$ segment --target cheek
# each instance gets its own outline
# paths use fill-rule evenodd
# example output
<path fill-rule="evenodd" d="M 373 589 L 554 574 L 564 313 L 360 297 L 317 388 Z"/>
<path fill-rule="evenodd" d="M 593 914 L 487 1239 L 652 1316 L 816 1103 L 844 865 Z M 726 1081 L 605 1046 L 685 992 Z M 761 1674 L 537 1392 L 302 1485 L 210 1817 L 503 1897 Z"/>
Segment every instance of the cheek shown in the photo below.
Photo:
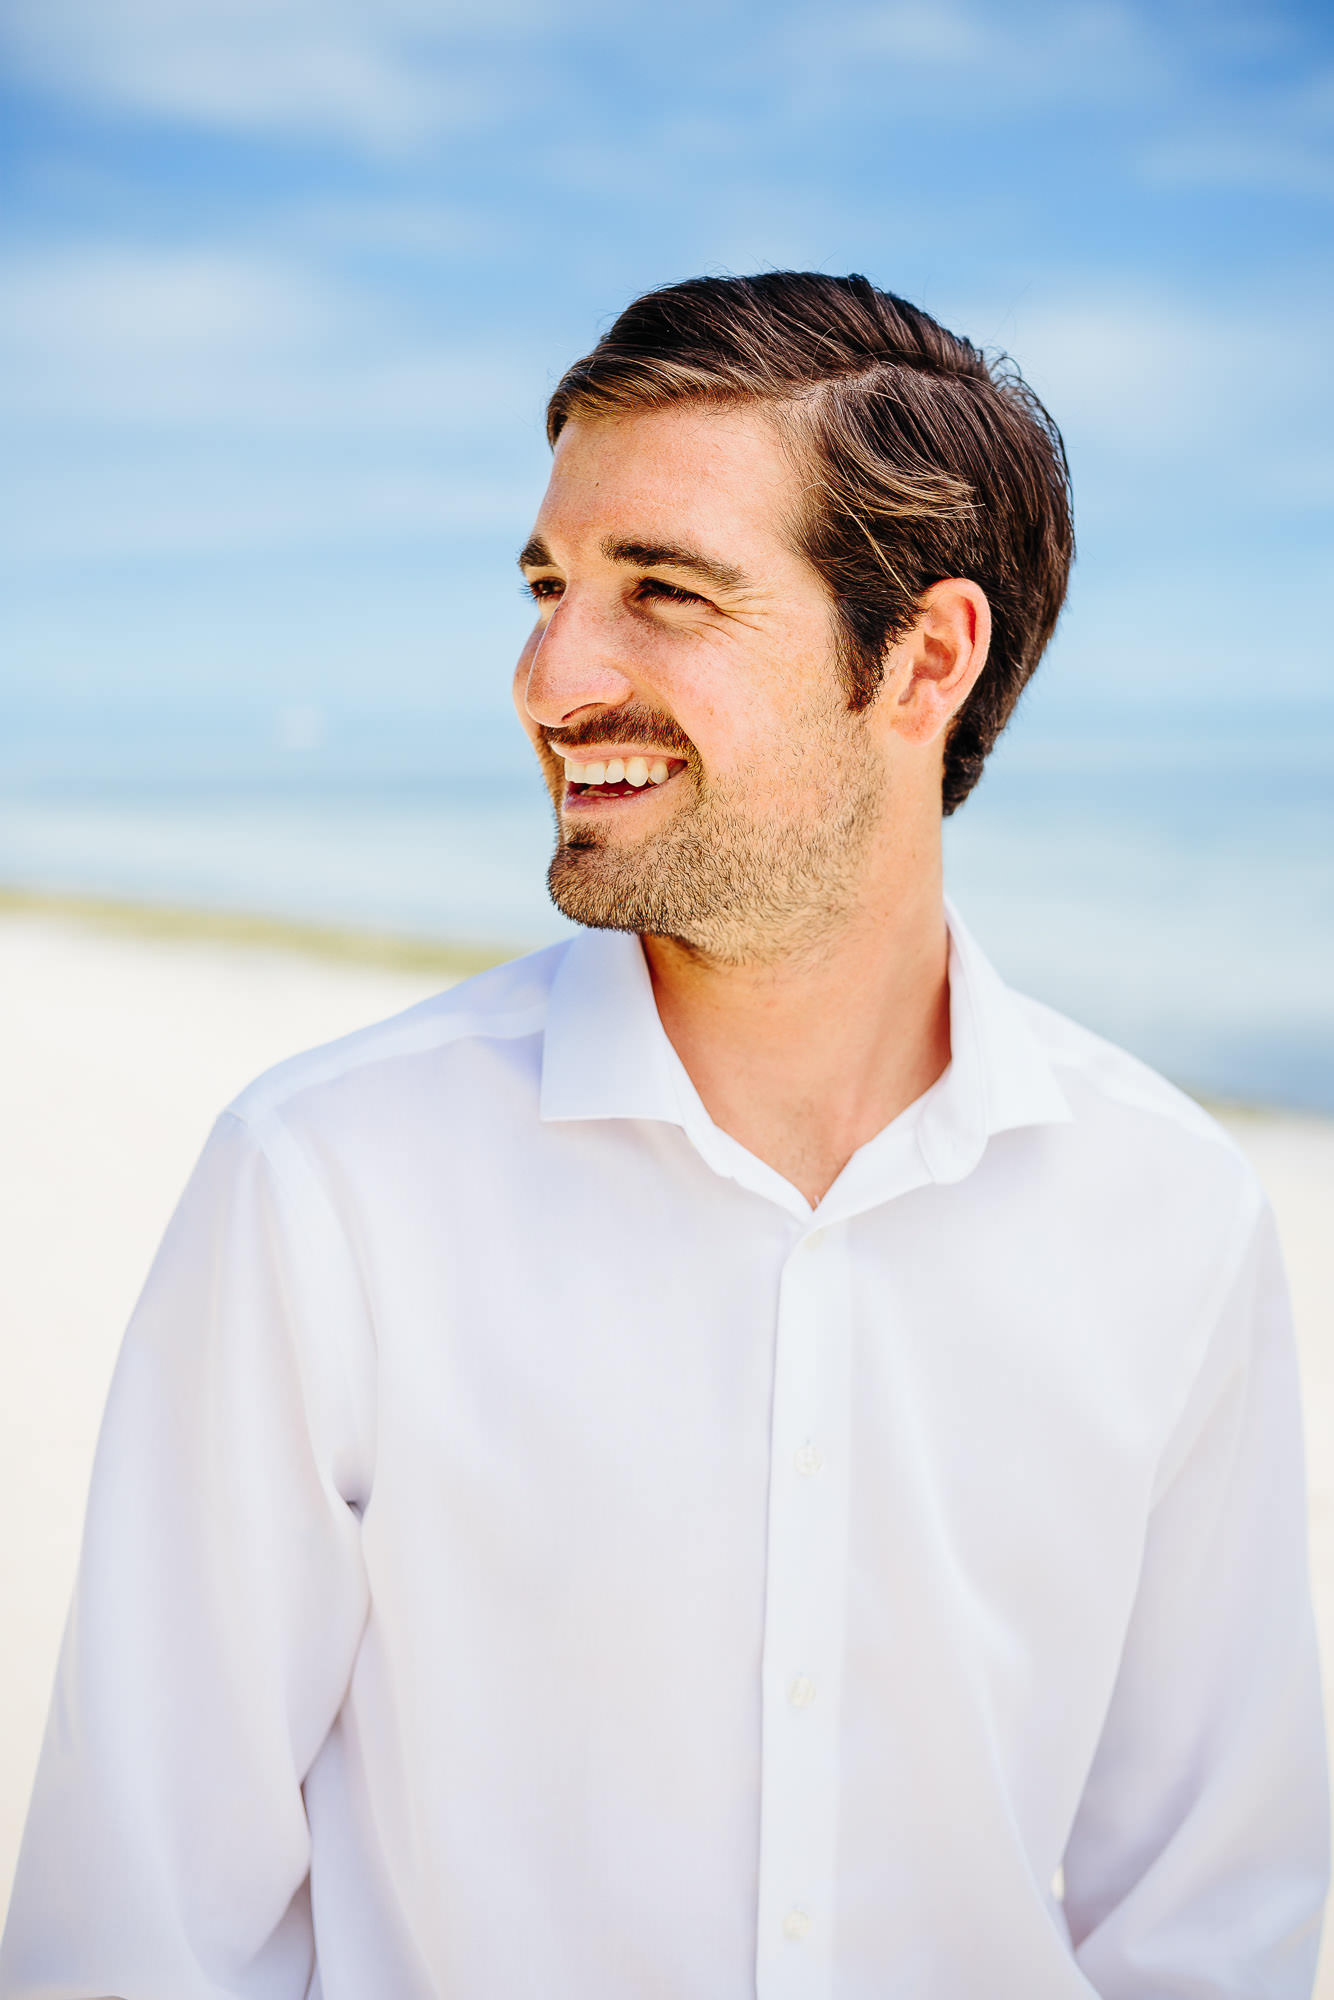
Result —
<path fill-rule="evenodd" d="M 742 649 L 696 642 L 661 647 L 644 678 L 644 699 L 669 714 L 695 745 L 707 769 L 721 771 L 750 765 L 772 741 L 779 711 L 771 706 L 768 679 Z"/>
<path fill-rule="evenodd" d="M 824 763 L 836 720 L 841 719 L 842 697 L 833 670 L 822 652 L 771 647 L 708 663 L 708 670 L 679 674 L 671 692 L 679 698 L 674 713 L 697 745 L 707 766 L 737 776 L 754 796 L 787 788 L 810 763 Z"/>

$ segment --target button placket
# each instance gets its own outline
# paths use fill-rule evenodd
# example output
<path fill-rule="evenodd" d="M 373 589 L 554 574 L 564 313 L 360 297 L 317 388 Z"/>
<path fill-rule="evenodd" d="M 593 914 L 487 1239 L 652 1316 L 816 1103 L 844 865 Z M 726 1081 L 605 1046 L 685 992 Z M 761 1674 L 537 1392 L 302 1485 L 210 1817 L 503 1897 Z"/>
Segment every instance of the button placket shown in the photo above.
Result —
<path fill-rule="evenodd" d="M 775 1354 L 764 1654 L 760 1883 L 757 1946 L 757 2000 L 833 2000 L 832 1918 L 839 1790 L 838 1727 L 846 1600 L 848 1427 L 850 1416 L 852 1329 L 849 1267 L 844 1229 L 811 1233 L 796 1246 L 785 1268 L 780 1289 Z"/>

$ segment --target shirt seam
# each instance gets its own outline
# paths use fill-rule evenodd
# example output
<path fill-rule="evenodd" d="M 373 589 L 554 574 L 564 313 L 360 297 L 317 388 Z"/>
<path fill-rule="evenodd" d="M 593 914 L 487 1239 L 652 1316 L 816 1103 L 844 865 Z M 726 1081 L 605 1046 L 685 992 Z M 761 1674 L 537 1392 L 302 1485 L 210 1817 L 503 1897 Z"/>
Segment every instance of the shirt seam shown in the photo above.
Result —
<path fill-rule="evenodd" d="M 367 1273 L 354 1243 L 343 1224 L 331 1194 L 293 1129 L 270 1107 L 262 1107 L 259 1120 L 229 1107 L 222 1115 L 243 1129 L 277 1184 L 293 1199 L 304 1200 L 314 1194 L 327 1230 L 331 1232 L 356 1280 L 357 1301 L 374 1356 L 377 1378 L 380 1349 L 378 1333 Z M 342 1390 L 349 1411 L 356 1415 L 360 1401 L 347 1342 L 341 1338 L 335 1344 Z M 379 1457 L 378 1389 L 373 1423 L 369 1424 L 370 1457 L 359 1505 L 367 1505 L 374 1489 Z M 288 1293 L 284 1284 L 284 1302 L 290 1312 Z M 320 1359 L 329 1351 L 322 1347 Z"/>
<path fill-rule="evenodd" d="M 323 1060 L 318 1049 L 298 1055 L 248 1085 L 226 1109 L 244 1121 L 278 1115 L 284 1107 L 307 1090 L 318 1089 L 380 1062 L 390 1062 L 471 1040 L 512 1041 L 543 1033 L 548 1005 L 545 998 L 524 1009 L 489 1017 L 465 1016 L 414 1024 L 391 1033 L 392 1024 L 360 1031 L 370 1044 L 363 1051 L 334 1042 Z M 289 1067 L 299 1073 L 286 1077 Z"/>
<path fill-rule="evenodd" d="M 1225 1315 L 1225 1307 L 1246 1262 L 1256 1248 L 1259 1225 L 1267 1204 L 1258 1182 L 1246 1186 L 1233 1223 L 1237 1247 L 1227 1259 L 1196 1318 L 1189 1344 L 1196 1350 L 1155 1459 L 1147 1510 L 1150 1517 L 1168 1496 L 1190 1455 L 1189 1449 L 1166 1483 L 1160 1487 L 1161 1473 L 1197 1387 L 1206 1368 Z M 1238 1355 L 1236 1365 L 1227 1369 L 1219 1390 L 1220 1396 L 1239 1368 L 1250 1363 L 1245 1350 Z"/>

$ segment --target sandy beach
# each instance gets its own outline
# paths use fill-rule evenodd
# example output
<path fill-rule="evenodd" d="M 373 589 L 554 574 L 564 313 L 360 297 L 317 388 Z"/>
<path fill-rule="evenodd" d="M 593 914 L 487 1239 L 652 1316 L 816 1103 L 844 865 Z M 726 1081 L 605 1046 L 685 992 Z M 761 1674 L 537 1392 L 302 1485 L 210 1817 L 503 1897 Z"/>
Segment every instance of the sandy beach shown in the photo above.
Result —
<path fill-rule="evenodd" d="M 99 1417 L 122 1329 L 174 1201 L 217 1112 L 249 1078 L 281 1057 L 409 1005 L 470 966 L 444 952 L 382 952 L 378 963 L 330 934 L 287 940 L 277 928 L 142 921 L 13 901 L 0 909 L 0 999 L 4 1054 L 0 1069 L 0 1448 L 9 1475 L 10 1527 L 0 1547 L 0 1581 L 8 1624 L 0 1657 L 0 1908 L 6 1901 L 76 1559 L 84 1500 Z M 1256 1165 L 1275 1205 L 1289 1266 L 1305 1382 L 1313 1559 L 1329 1700 L 1334 1685 L 1334 1121 L 1237 1109 L 1219 1114 Z M 1327 1948 L 1318 1995 L 1334 2000 L 1334 1948 Z"/>

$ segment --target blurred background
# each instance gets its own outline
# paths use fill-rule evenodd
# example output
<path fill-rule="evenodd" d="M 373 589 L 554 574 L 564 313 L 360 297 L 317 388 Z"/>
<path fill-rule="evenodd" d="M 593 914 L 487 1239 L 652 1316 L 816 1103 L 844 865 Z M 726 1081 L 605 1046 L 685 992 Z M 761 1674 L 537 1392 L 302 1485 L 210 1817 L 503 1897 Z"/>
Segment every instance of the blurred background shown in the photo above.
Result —
<path fill-rule="evenodd" d="M 1334 1110 L 1334 715 L 1328 611 L 1334 469 L 1334 14 L 1289 0 L 878 0 L 628 8 L 593 0 L 458 7 L 445 0 L 11 0 L 4 21 L 3 654 L 0 700 L 0 884 L 68 895 L 250 912 L 510 949 L 560 933 L 543 888 L 549 813 L 508 708 L 507 677 L 528 617 L 512 563 L 545 480 L 542 405 L 552 383 L 638 289 L 685 275 L 787 266 L 859 270 L 1018 361 L 1065 431 L 1073 469 L 1081 553 L 1063 629 L 980 789 L 949 831 L 954 895 L 1006 973 L 1211 1097 Z"/>

